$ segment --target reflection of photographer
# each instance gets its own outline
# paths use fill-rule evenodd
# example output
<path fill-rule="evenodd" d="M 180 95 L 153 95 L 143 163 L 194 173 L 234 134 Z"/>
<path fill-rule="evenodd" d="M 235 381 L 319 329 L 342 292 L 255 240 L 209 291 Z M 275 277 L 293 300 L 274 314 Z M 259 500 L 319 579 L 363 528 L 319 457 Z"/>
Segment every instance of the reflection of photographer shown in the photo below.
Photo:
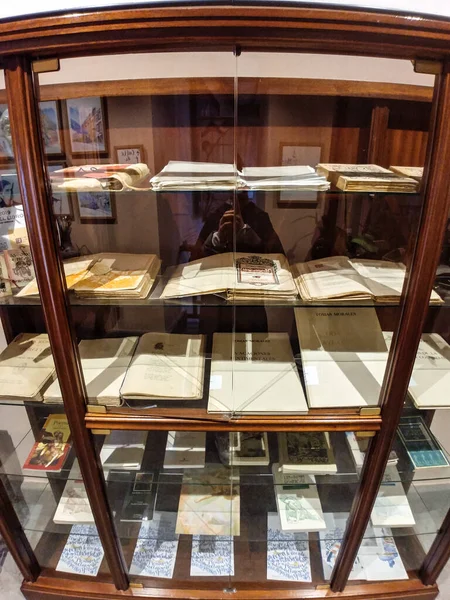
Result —
<path fill-rule="evenodd" d="M 256 206 L 249 198 L 247 192 L 238 192 L 234 203 L 231 199 L 223 204 L 207 218 L 191 254 L 191 260 L 214 254 L 233 251 L 259 253 L 284 253 L 280 240 L 273 227 L 268 214 Z"/>

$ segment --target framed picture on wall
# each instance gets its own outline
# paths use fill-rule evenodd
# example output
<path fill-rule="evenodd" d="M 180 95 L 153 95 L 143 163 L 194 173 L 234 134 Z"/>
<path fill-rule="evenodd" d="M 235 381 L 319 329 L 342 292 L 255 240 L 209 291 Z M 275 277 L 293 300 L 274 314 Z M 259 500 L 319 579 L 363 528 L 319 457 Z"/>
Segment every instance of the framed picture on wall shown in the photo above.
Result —
<path fill-rule="evenodd" d="M 62 191 L 52 191 L 52 196 L 53 212 L 55 216 L 69 216 L 73 221 L 74 217 L 72 199 L 72 195 L 70 192 Z M 65 168 L 67 164 L 62 162 L 58 163 L 49 163 L 47 167 L 49 175 L 54 171 Z"/>
<path fill-rule="evenodd" d="M 8 109 L 7 104 L 0 104 L 0 162 L 2 163 L 13 162 L 13 147 L 12 143 L 9 119 Z"/>
<path fill-rule="evenodd" d="M 15 205 L 21 205 L 22 203 L 18 181 L 16 169 L 11 164 L 11 168 L 4 168 L 0 169 L 0 208 L 3 208 Z"/>
<path fill-rule="evenodd" d="M 315 168 L 317 164 L 321 162 L 322 151 L 322 147 L 314 144 L 295 144 L 291 142 L 280 142 L 280 164 L 284 166 L 291 166 L 295 165 L 310 166 Z M 277 202 L 277 207 L 288 208 L 303 207 L 316 208 L 318 201 L 318 192 L 311 191 L 287 190 L 280 192 Z"/>
<path fill-rule="evenodd" d="M 43 138 L 45 154 L 50 157 L 59 157 L 64 155 L 63 138 L 63 132 L 61 122 L 61 110 L 59 101 L 53 100 L 51 101 L 39 102 L 39 107 L 41 122 L 41 127 Z"/>
<path fill-rule="evenodd" d="M 108 224 L 112 224 L 116 222 L 116 216 L 115 197 L 114 193 L 105 191 L 99 192 L 77 192 L 77 207 L 81 223 Z"/>
<path fill-rule="evenodd" d="M 69 99 L 65 101 L 69 128 L 70 149 L 73 156 L 99 156 L 108 154 L 107 133 L 107 123 L 106 104 L 103 98 L 97 97 Z"/>
<path fill-rule="evenodd" d="M 114 151 L 115 163 L 120 164 L 130 164 L 145 163 L 145 156 L 144 149 L 143 145 L 130 145 L 128 146 L 115 146 Z"/>

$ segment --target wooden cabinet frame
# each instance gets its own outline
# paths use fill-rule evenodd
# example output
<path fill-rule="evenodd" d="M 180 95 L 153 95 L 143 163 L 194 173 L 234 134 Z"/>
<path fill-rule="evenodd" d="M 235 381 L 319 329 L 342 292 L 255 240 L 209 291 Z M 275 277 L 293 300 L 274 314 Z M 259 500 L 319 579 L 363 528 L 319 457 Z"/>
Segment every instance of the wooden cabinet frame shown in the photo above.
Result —
<path fill-rule="evenodd" d="M 232 5 L 164 6 L 83 12 L 0 23 L 0 64 L 5 72 L 16 163 L 46 324 L 61 385 L 66 412 L 73 435 L 73 441 L 112 578 L 108 579 L 64 578 L 49 569 L 41 571 L 7 498 L 0 487 L 0 529 L 26 580 L 22 588 L 27 598 L 115 598 L 136 596 L 158 598 L 210 598 L 208 587 L 183 589 L 130 587 L 125 561 L 107 500 L 102 470 L 96 455 L 90 429 L 177 429 L 226 430 L 230 429 L 369 430 L 377 432 L 370 447 L 330 586 L 291 591 L 258 585 L 256 589 L 214 593 L 214 597 L 243 599 L 300 598 L 350 597 L 355 598 L 433 598 L 437 595 L 436 579 L 450 555 L 450 511 L 417 577 L 405 581 L 346 585 L 376 497 L 400 416 L 428 306 L 428 302 L 450 208 L 448 165 L 450 161 L 450 78 L 450 21 L 353 10 L 270 5 L 252 6 L 237 3 Z M 61 267 L 57 256 L 54 226 L 47 207 L 47 188 L 32 67 L 36 57 L 65 57 L 121 52 L 201 48 L 232 50 L 237 41 L 242 49 L 342 53 L 413 59 L 427 58 L 441 63 L 436 81 L 424 183 L 424 201 L 418 237 L 406 290 L 383 384 L 381 416 L 338 415 L 324 419 L 318 414 L 287 422 L 277 418 L 214 422 L 200 419 L 184 424 L 168 417 L 156 419 L 132 414 L 87 413 L 85 401 L 86 396 Z M 373 115 L 371 153 L 374 158 L 378 155 L 387 113 L 381 108 Z M 428 101 L 428 92 L 416 91 L 418 96 Z"/>

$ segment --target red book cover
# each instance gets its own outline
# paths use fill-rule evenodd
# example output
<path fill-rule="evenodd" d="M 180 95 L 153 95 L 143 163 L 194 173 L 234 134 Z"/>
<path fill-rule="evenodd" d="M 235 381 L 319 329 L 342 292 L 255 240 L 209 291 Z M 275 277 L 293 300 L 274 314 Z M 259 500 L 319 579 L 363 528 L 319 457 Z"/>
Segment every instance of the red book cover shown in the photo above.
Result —
<path fill-rule="evenodd" d="M 70 430 L 68 424 L 66 415 L 62 414 L 50 414 L 47 419 L 42 430 L 39 438 L 33 446 L 22 468 L 28 470 L 51 472 L 60 472 L 68 455 L 71 448 L 70 437 Z"/>

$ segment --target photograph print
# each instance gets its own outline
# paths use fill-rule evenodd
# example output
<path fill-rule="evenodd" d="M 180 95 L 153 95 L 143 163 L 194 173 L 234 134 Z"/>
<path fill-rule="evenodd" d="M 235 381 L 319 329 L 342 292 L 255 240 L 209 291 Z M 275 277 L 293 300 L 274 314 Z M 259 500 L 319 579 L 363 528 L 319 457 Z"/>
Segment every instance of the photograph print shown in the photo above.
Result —
<path fill-rule="evenodd" d="M 105 105 L 103 99 L 99 97 L 90 97 L 86 98 L 66 99 L 66 105 L 69 128 L 69 135 L 71 150 L 72 154 L 93 155 L 107 154 L 108 149 L 107 146 L 106 135 L 107 131 Z"/>

